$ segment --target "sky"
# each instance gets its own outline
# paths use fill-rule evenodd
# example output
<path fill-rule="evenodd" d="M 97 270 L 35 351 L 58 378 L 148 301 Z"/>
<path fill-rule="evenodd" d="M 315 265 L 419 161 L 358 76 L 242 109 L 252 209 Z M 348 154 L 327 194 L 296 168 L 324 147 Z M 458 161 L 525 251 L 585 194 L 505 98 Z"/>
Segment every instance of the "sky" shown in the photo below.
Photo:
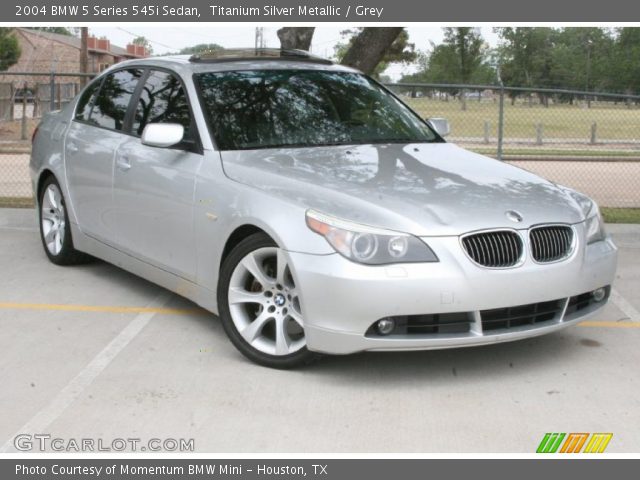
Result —
<path fill-rule="evenodd" d="M 150 40 L 155 54 L 160 54 L 178 51 L 182 48 L 203 43 L 216 43 L 225 47 L 253 47 L 255 39 L 255 26 L 237 25 L 226 27 L 217 25 L 205 26 L 142 26 L 134 24 L 125 24 L 123 28 L 111 26 L 90 26 L 90 34 L 98 37 L 105 36 L 114 44 L 123 47 L 137 36 L 143 36 Z M 320 26 L 316 28 L 311 48 L 312 53 L 325 57 L 331 57 L 334 51 L 334 47 L 341 39 L 341 33 L 348 25 L 339 26 Z M 415 43 L 418 50 L 428 50 L 431 41 L 439 44 L 443 38 L 442 28 L 433 26 L 409 26 L 408 30 L 410 42 Z M 267 47 L 280 47 L 276 32 L 279 26 L 263 25 L 263 32 Z M 411 66 L 397 64 L 390 66 L 385 73 L 397 81 L 402 75 L 414 71 Z M 491 27 L 480 27 L 484 38 L 492 46 L 497 44 L 498 39 Z"/>

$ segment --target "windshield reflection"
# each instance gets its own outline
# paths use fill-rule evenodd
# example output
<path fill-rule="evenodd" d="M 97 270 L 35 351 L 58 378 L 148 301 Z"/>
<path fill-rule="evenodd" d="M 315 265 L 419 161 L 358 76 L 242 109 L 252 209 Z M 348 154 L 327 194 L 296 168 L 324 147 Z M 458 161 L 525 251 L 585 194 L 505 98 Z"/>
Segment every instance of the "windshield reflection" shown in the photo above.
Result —
<path fill-rule="evenodd" d="M 286 147 L 333 146 L 337 145 L 427 142 L 439 141 L 439 137 L 419 118 L 397 99 L 364 75 L 346 72 L 291 70 L 258 70 L 251 71 L 211 72 L 198 75 L 197 80 L 205 112 L 209 117 L 216 143 L 221 150 L 237 150 Z"/>

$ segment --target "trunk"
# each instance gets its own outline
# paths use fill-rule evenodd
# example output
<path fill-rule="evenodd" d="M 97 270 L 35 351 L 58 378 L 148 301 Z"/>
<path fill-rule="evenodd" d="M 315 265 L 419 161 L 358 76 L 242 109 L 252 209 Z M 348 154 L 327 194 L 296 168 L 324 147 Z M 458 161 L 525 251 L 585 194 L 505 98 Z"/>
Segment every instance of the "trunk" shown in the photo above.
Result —
<path fill-rule="evenodd" d="M 387 51 L 402 31 L 403 27 L 366 27 L 354 38 L 350 47 L 346 53 L 341 63 L 359 70 L 366 74 L 371 74 L 382 60 Z"/>
<path fill-rule="evenodd" d="M 298 49 L 307 51 L 310 49 L 311 43 L 315 29 L 315 27 L 283 27 L 277 31 L 278 38 L 280 39 L 281 47 L 283 49 Z"/>

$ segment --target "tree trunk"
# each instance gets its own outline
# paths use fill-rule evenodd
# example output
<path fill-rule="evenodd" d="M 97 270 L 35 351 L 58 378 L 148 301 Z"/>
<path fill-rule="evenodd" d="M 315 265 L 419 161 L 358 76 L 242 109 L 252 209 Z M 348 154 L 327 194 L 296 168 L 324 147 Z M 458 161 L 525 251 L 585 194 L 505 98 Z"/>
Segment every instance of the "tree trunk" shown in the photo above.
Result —
<path fill-rule="evenodd" d="M 298 49 L 307 51 L 310 49 L 311 43 L 315 29 L 315 27 L 283 27 L 277 31 L 277 35 L 280 40 L 282 50 L 283 49 Z"/>
<path fill-rule="evenodd" d="M 354 38 L 341 63 L 359 70 L 366 74 L 371 74 L 383 58 L 386 52 L 403 30 L 403 27 L 366 27 Z"/>

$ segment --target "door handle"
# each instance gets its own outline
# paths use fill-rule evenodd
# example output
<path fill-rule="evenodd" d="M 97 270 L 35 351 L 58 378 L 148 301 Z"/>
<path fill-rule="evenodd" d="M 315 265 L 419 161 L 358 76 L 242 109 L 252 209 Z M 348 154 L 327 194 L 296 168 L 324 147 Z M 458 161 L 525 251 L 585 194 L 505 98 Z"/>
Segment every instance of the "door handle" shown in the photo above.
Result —
<path fill-rule="evenodd" d="M 72 142 L 67 144 L 67 150 L 71 153 L 75 153 L 79 151 L 79 147 L 74 143 L 73 144 Z"/>
<path fill-rule="evenodd" d="M 122 155 L 118 155 L 116 162 L 117 167 L 121 170 L 126 171 L 130 169 L 131 168 L 131 164 L 129 162 L 128 156 Z"/>

